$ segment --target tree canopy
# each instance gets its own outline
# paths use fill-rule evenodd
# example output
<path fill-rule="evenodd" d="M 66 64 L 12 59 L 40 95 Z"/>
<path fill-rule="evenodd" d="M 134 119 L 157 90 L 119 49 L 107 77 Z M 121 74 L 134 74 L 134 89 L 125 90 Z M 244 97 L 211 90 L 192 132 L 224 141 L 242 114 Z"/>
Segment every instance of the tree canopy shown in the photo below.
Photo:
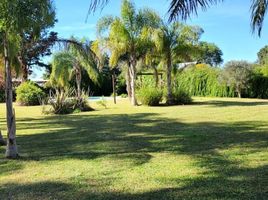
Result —
<path fill-rule="evenodd" d="M 264 65 L 268 64 L 268 45 L 265 46 L 259 50 L 258 54 L 257 52 L 258 59 L 258 63 L 262 65 Z"/>

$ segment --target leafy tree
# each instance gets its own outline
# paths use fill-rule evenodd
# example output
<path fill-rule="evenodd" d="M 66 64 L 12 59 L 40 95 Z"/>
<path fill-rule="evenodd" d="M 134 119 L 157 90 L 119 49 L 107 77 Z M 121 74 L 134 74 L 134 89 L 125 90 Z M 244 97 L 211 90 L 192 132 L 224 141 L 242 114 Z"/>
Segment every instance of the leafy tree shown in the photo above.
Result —
<path fill-rule="evenodd" d="M 174 82 L 175 82 L 175 88 L 183 89 L 183 90 L 187 91 L 193 96 L 207 96 L 212 97 L 210 96 L 219 97 L 234 97 L 235 93 L 235 91 L 233 87 L 228 86 L 226 82 L 220 80 L 222 72 L 222 68 L 212 67 L 209 65 L 202 64 L 199 64 L 185 68 L 182 72 L 176 74 Z"/>
<path fill-rule="evenodd" d="M 37 12 L 44 14 L 50 6 L 52 4 L 50 0 L 37 1 L 31 0 L 0 0 L 0 37 L 2 41 L 1 46 L 1 53 L 4 57 L 5 73 L 6 106 L 7 126 L 7 134 L 8 138 L 7 140 L 6 157 L 15 158 L 18 156 L 16 141 L 16 137 L 15 114 L 13 107 L 12 96 L 12 88 L 11 63 L 13 59 L 18 53 L 20 49 L 22 38 L 20 34 L 25 30 L 31 30 L 35 27 Z"/>
<path fill-rule="evenodd" d="M 36 37 L 32 37 L 33 33 L 27 34 L 23 34 L 23 38 L 21 44 L 22 44 L 19 52 L 17 57 L 20 65 L 20 69 L 22 76 L 21 75 L 22 79 L 23 82 L 27 80 L 33 66 L 47 67 L 47 64 L 43 63 L 40 59 L 44 56 L 48 56 L 52 54 L 51 49 L 54 43 L 58 40 L 56 32 L 45 33 L 47 32 L 43 30 L 41 34 L 40 35 Z"/>
<path fill-rule="evenodd" d="M 218 48 L 215 44 L 206 42 L 200 42 L 199 45 L 200 50 L 200 54 L 197 57 L 197 61 L 201 63 L 205 63 L 210 65 L 212 66 L 216 66 L 222 63 L 223 61 L 222 56 L 223 54 L 219 47 Z"/>
<path fill-rule="evenodd" d="M 203 30 L 198 27 L 191 26 L 187 26 L 177 22 L 175 22 L 169 25 L 163 24 L 160 28 L 155 30 L 153 37 L 155 44 L 156 49 L 157 49 L 160 60 L 160 65 L 166 66 L 167 82 L 167 104 L 173 104 L 172 89 L 172 82 L 171 75 L 173 66 L 177 63 L 187 60 L 187 61 L 191 60 L 196 50 L 196 46 L 201 34 L 203 33 Z"/>
<path fill-rule="evenodd" d="M 242 91 L 248 87 L 248 82 L 249 82 L 252 69 L 252 65 L 249 63 L 245 61 L 229 61 L 229 62 L 225 64 L 223 74 L 223 80 L 227 80 L 226 81 L 229 86 L 234 86 L 236 91 L 239 98 L 241 98 L 242 94 Z"/>
<path fill-rule="evenodd" d="M 24 29 L 19 33 L 21 38 L 20 44 L 20 48 L 17 57 L 19 61 L 22 74 L 22 80 L 25 81 L 28 79 L 28 75 L 31 69 L 34 65 L 44 66 L 45 65 L 40 59 L 42 56 L 51 55 L 51 50 L 50 48 L 54 43 L 57 39 L 57 33 L 53 32 L 48 32 L 48 29 L 52 28 L 56 21 L 55 15 L 56 17 L 55 8 L 53 4 L 52 4 L 50 0 L 42 1 L 44 0 L 37 0 L 31 2 L 30 8 L 28 8 L 32 10 L 32 16 L 34 16 L 32 20 L 32 25 L 31 29 Z"/>
<path fill-rule="evenodd" d="M 116 17 L 108 16 L 103 18 L 99 20 L 98 25 L 98 32 L 100 37 L 99 42 L 104 41 L 104 45 L 109 49 L 111 53 L 110 60 L 110 66 L 115 67 L 119 62 L 122 57 L 127 61 L 128 70 L 128 74 L 130 78 L 130 87 L 131 95 L 130 93 L 132 105 L 137 105 L 135 93 L 136 86 L 135 84 L 137 73 L 137 66 L 138 60 L 142 58 L 145 54 L 148 49 L 147 41 L 145 35 L 147 35 L 150 29 L 158 26 L 160 19 L 156 13 L 148 9 L 143 9 L 136 11 L 135 7 L 133 3 L 127 0 L 123 0 L 121 8 L 121 17 Z M 108 38 L 102 35 L 105 31 L 108 32 Z"/>
<path fill-rule="evenodd" d="M 223 0 L 170 0 L 170 5 L 168 10 L 169 16 L 170 14 L 169 20 L 172 21 L 180 17 L 184 20 L 185 20 L 190 17 L 192 13 L 197 14 L 197 11 L 201 8 L 202 10 L 206 10 L 210 5 L 216 4 L 225 1 Z M 251 7 L 251 27 L 253 32 L 257 31 L 259 36 L 260 36 L 263 25 L 264 20 L 267 10 L 268 5 L 268 1 L 266 0 L 251 0 L 252 3 L 250 9 Z M 91 0 L 89 11 L 95 11 L 98 6 L 99 8 L 99 6 L 103 8 L 109 1 L 110 0 Z"/>
<path fill-rule="evenodd" d="M 259 50 L 258 54 L 257 52 L 258 59 L 258 63 L 262 65 L 267 65 L 268 63 L 268 47 L 267 45 L 265 46 Z"/>

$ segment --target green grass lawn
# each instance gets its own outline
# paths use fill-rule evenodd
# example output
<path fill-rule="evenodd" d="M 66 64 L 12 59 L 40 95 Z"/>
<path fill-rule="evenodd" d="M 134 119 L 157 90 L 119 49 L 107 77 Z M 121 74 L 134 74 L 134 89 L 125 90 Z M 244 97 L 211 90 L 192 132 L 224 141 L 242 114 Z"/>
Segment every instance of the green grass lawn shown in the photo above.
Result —
<path fill-rule="evenodd" d="M 12 199 L 35 200 L 57 199 L 61 200 L 104 199 L 122 200 L 129 199 L 155 199 L 159 200 L 176 199 L 268 199 L 268 101 L 263 100 L 247 99 L 242 100 L 234 99 L 196 98 L 194 104 L 189 106 L 153 107 L 131 107 L 126 100 L 120 100 L 116 106 L 109 102 L 108 110 L 91 104 L 98 110 L 91 112 L 60 116 L 46 116 L 41 114 L 41 107 L 16 107 L 17 119 L 17 141 L 20 153 L 22 157 L 18 160 L 5 160 L 4 155 L 4 147 L 0 147 L 0 200 Z M 0 104 L 0 126 L 6 135 L 4 104 Z"/>

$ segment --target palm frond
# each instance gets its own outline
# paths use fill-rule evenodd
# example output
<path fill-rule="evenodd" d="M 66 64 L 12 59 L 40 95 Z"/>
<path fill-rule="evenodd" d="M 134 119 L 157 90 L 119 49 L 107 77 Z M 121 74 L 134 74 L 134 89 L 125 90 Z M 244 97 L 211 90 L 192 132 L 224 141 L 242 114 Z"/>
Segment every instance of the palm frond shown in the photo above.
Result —
<path fill-rule="evenodd" d="M 97 27 L 97 36 L 101 36 L 101 34 L 105 31 L 107 31 L 114 20 L 114 17 L 111 15 L 107 15 L 109 16 L 105 16 L 98 20 Z"/>
<path fill-rule="evenodd" d="M 86 70 L 91 80 L 96 83 L 99 83 L 99 69 L 98 71 L 99 63 L 99 59 L 95 53 L 91 48 L 92 46 L 92 42 L 87 40 L 82 42 L 75 38 L 71 38 L 70 41 L 72 41 L 69 46 L 69 50 L 76 60 L 81 66 L 83 68 Z"/>
<path fill-rule="evenodd" d="M 216 4 L 223 1 L 224 0 L 171 0 L 170 6 L 168 12 L 170 14 L 169 21 L 172 21 L 178 18 L 180 18 L 183 20 L 185 20 L 191 16 L 191 14 L 193 14 L 197 15 L 198 8 L 199 9 L 205 10 L 210 7 L 210 5 Z"/>
<path fill-rule="evenodd" d="M 262 29 L 264 20 L 267 10 L 268 4 L 268 0 L 252 0 L 251 11 L 251 27 L 253 32 L 257 31 L 257 32 L 260 37 Z"/>
<path fill-rule="evenodd" d="M 94 13 L 97 9 L 98 8 L 100 7 L 102 10 L 105 6 L 109 1 L 110 0 L 91 0 L 90 3 L 90 4 L 86 18 L 86 22 L 87 21 L 89 14 L 93 12 Z"/>
<path fill-rule="evenodd" d="M 55 86 L 63 88 L 67 86 L 68 86 L 68 82 L 70 78 L 70 76 L 73 66 L 73 59 L 74 59 L 70 53 L 66 51 L 62 51 L 54 54 L 52 60 L 52 72 L 50 78 L 50 83 Z"/>

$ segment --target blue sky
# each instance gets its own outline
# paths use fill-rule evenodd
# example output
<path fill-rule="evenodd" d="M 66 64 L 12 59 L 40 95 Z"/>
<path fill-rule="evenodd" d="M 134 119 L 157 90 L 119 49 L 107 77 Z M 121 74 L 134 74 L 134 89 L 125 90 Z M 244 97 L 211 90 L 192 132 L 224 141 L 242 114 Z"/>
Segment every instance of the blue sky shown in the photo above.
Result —
<path fill-rule="evenodd" d="M 250 0 L 225 0 L 225 2 L 212 7 L 204 12 L 200 11 L 198 16 L 192 16 L 192 18 L 186 22 L 188 24 L 197 25 L 204 29 L 204 33 L 202 36 L 201 40 L 215 43 L 223 52 L 223 58 L 225 63 L 231 60 L 247 60 L 251 62 L 256 61 L 259 49 L 268 44 L 268 24 L 265 22 L 261 38 L 251 33 L 250 24 Z M 55 4 L 57 12 L 57 16 L 58 22 L 53 30 L 58 32 L 60 37 L 67 38 L 73 35 L 79 37 L 86 37 L 92 40 L 96 38 L 96 31 L 95 27 L 99 18 L 108 14 L 116 15 L 120 15 L 120 8 L 121 0 L 111 0 L 109 4 L 101 11 L 99 10 L 95 13 L 89 15 L 87 22 L 85 20 L 89 5 L 89 0 L 78 0 L 74 1 L 66 0 L 56 0 Z M 137 8 L 144 7 L 148 7 L 153 9 L 166 20 L 168 17 L 167 12 L 169 4 L 169 0 L 134 0 Z"/>

